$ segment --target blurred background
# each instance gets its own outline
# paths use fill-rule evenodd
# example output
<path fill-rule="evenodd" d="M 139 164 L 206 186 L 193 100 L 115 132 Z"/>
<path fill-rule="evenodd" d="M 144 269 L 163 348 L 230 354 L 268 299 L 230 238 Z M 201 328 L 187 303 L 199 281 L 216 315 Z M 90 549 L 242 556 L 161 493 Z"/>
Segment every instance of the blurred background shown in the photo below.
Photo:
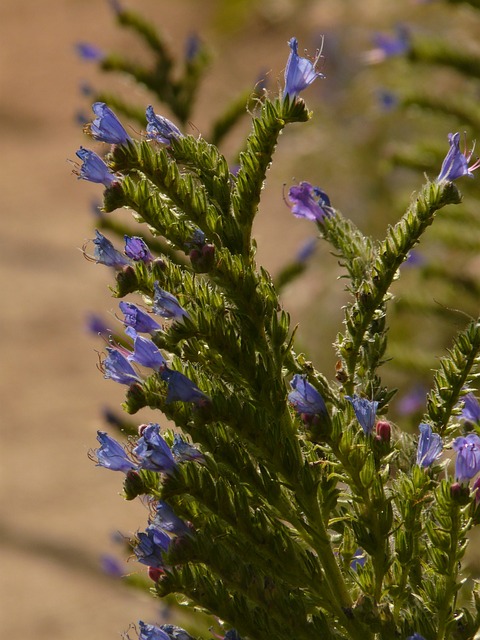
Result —
<path fill-rule="evenodd" d="M 48 4 L 22 0 L 2 0 L 0 7 L 0 143 L 2 150 L 0 198 L 3 221 L 1 237 L 2 335 L 2 407 L 0 636 L 14 640 L 116 638 L 138 619 L 160 623 L 165 613 L 148 595 L 130 589 L 104 571 L 104 554 L 120 554 L 117 532 L 128 535 L 146 524 L 148 512 L 140 502 L 125 503 L 121 497 L 121 477 L 97 467 L 87 458 L 98 429 L 105 429 L 101 411 L 106 407 L 119 411 L 124 389 L 104 379 L 96 368 L 103 343 L 86 329 L 88 314 L 97 313 L 113 324 L 117 305 L 107 289 L 113 278 L 108 268 L 85 261 L 80 249 L 96 228 L 92 203 L 101 198 L 102 186 L 77 181 L 71 162 L 79 145 L 100 149 L 83 135 L 81 123 L 90 120 L 92 98 L 85 96 L 85 82 L 93 91 L 112 91 L 137 105 L 153 104 L 156 112 L 175 119 L 150 93 L 123 74 L 106 74 L 76 54 L 76 44 L 86 42 L 148 64 L 148 52 L 138 39 L 117 24 L 112 6 L 103 0 L 49 0 Z M 321 70 L 327 77 L 305 91 L 304 98 L 315 114 L 308 124 L 289 127 L 282 136 L 267 183 L 256 226 L 258 261 L 276 276 L 297 257 L 298 251 L 316 235 L 313 225 L 293 218 L 283 199 L 290 185 L 305 179 L 327 191 L 333 205 L 378 239 L 399 217 L 427 173 L 433 180 L 448 149 L 447 134 L 457 130 L 479 135 L 480 19 L 474 2 L 442 2 L 326 0 L 131 0 L 129 5 L 159 28 L 174 55 L 183 58 L 186 39 L 197 33 L 212 57 L 186 132 L 206 135 L 215 119 L 244 91 L 252 90 L 262 77 L 273 95 L 281 90 L 290 37 L 313 56 L 324 40 Z M 480 283 L 480 216 L 476 181 L 462 180 L 465 205 L 442 214 L 437 226 L 404 267 L 391 310 L 391 362 L 385 369 L 386 381 L 401 388 L 390 414 L 405 429 L 413 429 L 422 413 L 432 367 L 470 314 L 478 314 Z M 300 324 L 298 350 L 305 350 L 320 370 L 333 380 L 336 356 L 331 345 L 341 327 L 344 286 L 337 262 L 326 244 L 318 243 L 303 275 L 283 288 L 284 305 Z M 222 142 L 222 150 L 232 165 L 250 125 L 248 113 Z M 137 563 L 125 564 L 124 573 L 143 572 Z"/>

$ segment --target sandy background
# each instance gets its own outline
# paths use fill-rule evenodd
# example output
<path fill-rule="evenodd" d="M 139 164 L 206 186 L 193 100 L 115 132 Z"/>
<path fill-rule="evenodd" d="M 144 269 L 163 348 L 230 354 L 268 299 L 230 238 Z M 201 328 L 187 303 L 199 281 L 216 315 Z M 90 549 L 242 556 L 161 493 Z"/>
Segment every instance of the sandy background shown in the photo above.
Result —
<path fill-rule="evenodd" d="M 0 0 L 0 203 L 2 219 L 0 262 L 2 309 L 0 316 L 1 356 L 1 485 L 2 513 L 0 523 L 0 637 L 12 640 L 83 640 L 87 638 L 116 638 L 139 618 L 153 623 L 158 617 L 158 604 L 146 596 L 129 591 L 99 570 L 100 554 L 117 551 L 110 539 L 114 531 L 132 532 L 146 524 L 147 512 L 139 502 L 125 503 L 119 496 L 122 477 L 95 467 L 86 454 L 95 444 L 96 430 L 104 428 L 99 412 L 105 404 L 118 408 L 125 390 L 102 378 L 96 367 L 98 342 L 84 330 L 86 314 L 95 311 L 107 316 L 117 308 L 106 289 L 112 278 L 107 268 L 86 263 L 78 249 L 93 233 L 94 222 L 90 210 L 91 199 L 101 195 L 101 187 L 76 180 L 69 163 L 80 144 L 89 145 L 74 117 L 79 108 L 88 112 L 88 104 L 78 91 L 82 79 L 100 86 L 100 73 L 74 55 L 74 42 L 93 42 L 107 51 L 127 49 L 134 55 L 142 55 L 131 36 L 115 26 L 107 3 L 102 0 Z M 185 38 L 193 29 L 210 39 L 216 59 L 205 86 L 193 124 L 201 132 L 211 120 L 211 108 L 227 104 L 230 96 L 254 83 L 260 70 L 270 69 L 273 88 L 281 77 L 288 53 L 287 40 L 294 34 L 308 42 L 306 35 L 338 23 L 347 12 L 355 25 L 355 2 L 311 2 L 309 11 L 293 11 L 289 0 L 252 3 L 257 8 L 275 6 L 276 19 L 267 23 L 257 11 L 243 29 L 220 34 L 212 21 L 221 3 L 207 0 L 132 0 L 130 4 L 163 26 L 175 51 L 182 51 Z M 274 272 L 311 232 L 304 224 L 294 224 L 282 198 L 282 182 L 313 177 L 316 167 L 311 167 L 311 175 L 295 176 L 292 164 L 302 142 L 293 135 L 288 146 L 283 141 L 265 195 L 257 230 L 260 261 Z M 291 298 L 298 313 L 307 308 L 310 297 L 320 293 L 322 278 L 306 279 Z M 101 84 L 133 93 L 136 102 L 152 100 L 131 84 L 109 78 Z M 361 3 L 362 18 L 367 22 L 375 14 L 377 2 Z"/>

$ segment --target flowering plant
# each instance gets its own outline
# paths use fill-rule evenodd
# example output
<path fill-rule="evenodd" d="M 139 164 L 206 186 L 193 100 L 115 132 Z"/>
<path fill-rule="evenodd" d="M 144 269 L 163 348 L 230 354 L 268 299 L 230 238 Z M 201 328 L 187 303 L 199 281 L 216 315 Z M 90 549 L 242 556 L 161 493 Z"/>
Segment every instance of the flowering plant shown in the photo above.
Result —
<path fill-rule="evenodd" d="M 101 363 L 104 376 L 126 386 L 125 410 L 132 415 L 144 407 L 160 411 L 177 426 L 175 433 L 153 423 L 142 425 L 126 446 L 101 431 L 94 456 L 99 466 L 124 473 L 124 494 L 127 501 L 140 496 L 152 506 L 149 524 L 131 542 L 137 562 L 147 566 L 155 596 L 179 594 L 188 605 L 217 617 L 225 638 L 307 640 L 317 637 L 339 639 L 472 639 L 480 627 L 480 591 L 463 564 L 469 533 L 480 521 L 477 475 L 480 471 L 480 426 L 472 392 L 480 361 L 480 319 L 474 319 L 460 332 L 438 368 L 417 439 L 409 436 L 387 420 L 389 402 L 395 392 L 383 385 L 379 374 L 387 347 L 386 309 L 399 268 L 443 207 L 461 202 L 454 180 L 472 173 L 471 153 L 460 150 L 458 133 L 449 136 L 450 148 L 437 179 L 424 183 L 403 216 L 380 243 L 367 237 L 337 210 L 322 190 L 304 181 L 288 190 L 292 213 L 315 224 L 320 237 L 332 245 L 348 278 L 349 301 L 344 310 L 344 325 L 334 344 L 338 357 L 335 381 L 331 381 L 294 348 L 294 330 L 269 273 L 256 265 L 252 229 L 266 175 L 282 130 L 291 124 L 305 122 L 312 116 L 299 94 L 320 77 L 315 60 L 299 56 L 297 39 L 291 38 L 283 91 L 278 97 L 264 96 L 235 173 L 214 144 L 188 134 L 147 106 L 143 139 L 132 138 L 108 105 L 98 101 L 92 106 L 96 116 L 88 130 L 95 139 L 113 145 L 104 159 L 81 147 L 78 177 L 104 185 L 104 214 L 126 206 L 140 225 L 137 236 L 126 235 L 123 252 L 97 230 L 93 260 L 116 269 L 114 297 L 140 296 L 143 303 L 120 302 L 126 337 L 111 342 Z M 189 633 L 170 624 L 157 626 L 139 622 L 139 639 L 191 638 Z M 445 451 L 455 451 L 454 469 Z"/>

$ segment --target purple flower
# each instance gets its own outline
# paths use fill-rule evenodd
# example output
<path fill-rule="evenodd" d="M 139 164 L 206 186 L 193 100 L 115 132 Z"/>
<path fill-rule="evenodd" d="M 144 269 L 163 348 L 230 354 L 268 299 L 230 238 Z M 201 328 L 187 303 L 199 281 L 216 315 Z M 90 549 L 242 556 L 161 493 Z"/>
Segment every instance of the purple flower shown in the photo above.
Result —
<path fill-rule="evenodd" d="M 148 247 L 142 238 L 138 237 L 130 237 L 127 235 L 124 236 L 125 244 L 125 254 L 130 258 L 135 261 L 142 261 L 147 264 L 153 261 L 153 256 L 150 251 Z"/>
<path fill-rule="evenodd" d="M 169 536 L 164 532 L 158 529 L 153 525 L 149 525 L 145 531 L 137 534 L 138 543 L 134 548 L 134 552 L 139 562 L 150 567 L 164 568 L 164 563 L 162 554 L 167 550 L 171 540 Z"/>
<path fill-rule="evenodd" d="M 96 102 L 92 105 L 92 109 L 97 117 L 93 121 L 89 127 L 89 131 L 96 140 L 112 144 L 122 144 L 131 140 L 125 129 L 113 111 L 103 102 Z"/>
<path fill-rule="evenodd" d="M 171 640 L 194 640 L 194 638 L 183 629 L 175 625 L 169 624 L 164 624 L 159 627 L 168 634 Z"/>
<path fill-rule="evenodd" d="M 285 86 L 283 95 L 284 99 L 288 96 L 292 99 L 296 98 L 298 94 L 314 82 L 317 77 L 324 78 L 323 74 L 316 71 L 315 67 L 319 60 L 321 55 L 319 50 L 313 62 L 306 58 L 298 57 L 298 40 L 293 36 L 288 43 L 291 50 L 287 63 L 285 71 Z"/>
<path fill-rule="evenodd" d="M 374 49 L 370 51 L 366 54 L 366 61 L 371 64 L 379 63 L 390 57 L 398 56 L 406 54 L 410 47 L 410 30 L 404 25 L 397 25 L 395 31 L 395 35 L 380 33 L 375 34 L 373 39 Z"/>
<path fill-rule="evenodd" d="M 88 331 L 97 335 L 101 335 L 106 336 L 111 334 L 111 330 L 101 317 L 96 314 L 91 314 L 87 315 L 86 326 Z"/>
<path fill-rule="evenodd" d="M 101 61 L 105 56 L 104 52 L 96 46 L 89 43 L 81 42 L 75 45 L 76 50 L 79 56 L 85 60 L 97 61 Z"/>
<path fill-rule="evenodd" d="M 144 428 L 135 448 L 132 453 L 139 459 L 139 467 L 143 469 L 170 474 L 175 470 L 177 466 L 170 449 L 165 441 L 160 434 L 160 425 L 151 423 Z"/>
<path fill-rule="evenodd" d="M 116 250 L 111 242 L 102 234 L 96 229 L 96 237 L 92 240 L 95 246 L 93 258 L 97 264 L 101 264 L 112 267 L 121 268 L 130 263 L 120 252 Z M 85 254 L 88 259 L 90 257 Z"/>
<path fill-rule="evenodd" d="M 183 520 L 177 516 L 171 506 L 164 501 L 158 501 L 156 508 L 156 514 L 153 523 L 160 530 L 179 536 L 184 535 L 188 535 L 191 533 L 189 528 Z"/>
<path fill-rule="evenodd" d="M 113 348 L 107 347 L 108 355 L 102 363 L 102 367 L 105 379 L 111 379 L 121 384 L 130 385 L 136 382 L 141 382 L 139 377 L 127 359 L 121 352 Z"/>
<path fill-rule="evenodd" d="M 167 382 L 168 388 L 166 400 L 166 405 L 174 401 L 192 402 L 198 405 L 203 403 L 208 400 L 208 397 L 186 376 L 180 372 L 166 368 L 160 374 L 162 379 Z"/>
<path fill-rule="evenodd" d="M 111 187 L 114 182 L 118 181 L 118 177 L 110 171 L 105 162 L 93 151 L 81 147 L 75 154 L 81 159 L 83 163 L 78 173 L 79 179 L 83 179 L 91 182 L 103 184 L 106 188 Z"/>
<path fill-rule="evenodd" d="M 465 141 L 465 147 L 464 152 L 460 151 L 460 135 L 458 132 L 454 134 L 448 133 L 450 148 L 443 162 L 440 173 L 436 180 L 439 182 L 444 180 L 450 182 L 466 175 L 473 178 L 473 171 L 477 169 L 480 165 L 480 160 L 477 160 L 474 164 L 469 167 L 469 163 L 473 154 L 474 149 L 467 151 Z"/>
<path fill-rule="evenodd" d="M 183 135 L 179 129 L 170 121 L 166 118 L 155 114 L 152 106 L 147 106 L 146 113 L 147 125 L 146 129 L 149 139 L 152 139 L 164 144 L 170 144 L 172 138 L 176 138 L 183 137 Z"/>
<path fill-rule="evenodd" d="M 184 317 L 189 318 L 188 313 L 183 309 L 174 295 L 162 289 L 159 285 L 158 281 L 154 281 L 154 288 L 153 311 L 158 315 L 167 319 L 181 320 Z"/>
<path fill-rule="evenodd" d="M 174 441 L 172 447 L 172 452 L 174 457 L 177 462 L 191 461 L 196 460 L 204 460 L 203 454 L 195 447 L 183 439 L 180 434 L 174 434 Z"/>
<path fill-rule="evenodd" d="M 327 195 L 322 190 L 317 187 L 313 187 L 309 182 L 302 182 L 298 185 L 292 186 L 289 190 L 289 199 L 292 204 L 291 208 L 292 212 L 295 217 L 302 218 L 313 221 L 322 221 L 325 216 L 330 214 L 331 210 L 330 200 Z"/>
<path fill-rule="evenodd" d="M 443 445 L 443 441 L 439 434 L 433 433 L 431 426 L 425 423 L 419 424 L 420 436 L 417 448 L 417 454 L 416 461 L 417 465 L 425 468 L 431 466 L 441 453 Z"/>
<path fill-rule="evenodd" d="M 467 393 L 463 399 L 464 403 L 463 408 L 461 414 L 461 418 L 470 421 L 474 423 L 480 423 L 480 404 L 476 398 L 473 393 Z"/>
<path fill-rule="evenodd" d="M 363 431 L 367 435 L 371 434 L 375 426 L 376 414 L 378 403 L 377 401 L 371 401 L 354 395 L 353 397 L 345 396 L 351 403 L 358 421 L 362 427 Z"/>
<path fill-rule="evenodd" d="M 171 636 L 165 631 L 159 627 L 152 625 L 146 624 L 142 621 L 139 621 L 140 632 L 137 640 L 171 640 Z"/>
<path fill-rule="evenodd" d="M 121 301 L 119 306 L 124 315 L 124 319 L 123 321 L 125 325 L 131 327 L 140 333 L 154 333 L 154 332 L 162 329 L 161 325 L 154 320 L 151 315 L 143 311 L 134 304 L 132 303 Z"/>
<path fill-rule="evenodd" d="M 412 387 L 404 396 L 400 398 L 397 407 L 397 409 L 400 415 L 410 415 L 419 411 L 424 407 L 426 399 L 427 391 L 423 385 L 417 384 Z"/>
<path fill-rule="evenodd" d="M 359 567 L 363 567 L 364 566 L 367 559 L 366 555 L 363 549 L 359 548 L 355 551 L 355 552 L 350 563 L 350 567 L 353 571 L 357 571 Z"/>
<path fill-rule="evenodd" d="M 473 433 L 463 437 L 457 437 L 453 443 L 453 448 L 457 453 L 455 472 L 457 482 L 462 483 L 467 482 L 477 474 L 480 470 L 480 437 Z"/>
<path fill-rule="evenodd" d="M 187 38 L 185 44 L 185 58 L 188 63 L 191 63 L 198 54 L 201 48 L 201 42 L 199 37 L 197 33 L 191 33 Z"/>
<path fill-rule="evenodd" d="M 408 637 L 407 640 L 425 640 L 425 638 L 418 633 L 414 633 L 414 634 Z"/>
<path fill-rule="evenodd" d="M 111 555 L 107 554 L 103 554 L 100 559 L 101 568 L 104 573 L 112 577 L 122 577 L 125 573 L 123 565 L 117 558 Z"/>
<path fill-rule="evenodd" d="M 295 374 L 290 384 L 293 390 L 288 394 L 288 400 L 299 414 L 316 415 L 328 412 L 324 400 L 318 391 L 306 380 L 306 376 Z"/>
<path fill-rule="evenodd" d="M 112 438 L 106 433 L 98 430 L 97 435 L 97 439 L 101 446 L 94 452 L 97 459 L 97 466 L 101 466 L 107 469 L 127 473 L 128 471 L 136 469 L 136 465 L 129 460 L 125 451 L 121 444 Z"/>
<path fill-rule="evenodd" d="M 127 360 L 157 371 L 165 366 L 165 360 L 158 348 L 151 340 L 138 335 L 133 327 L 127 327 L 126 332 L 134 341 L 134 352 L 127 356 Z"/>
<path fill-rule="evenodd" d="M 298 252 L 296 256 L 296 261 L 301 264 L 306 263 L 315 252 L 318 245 L 318 240 L 315 236 L 315 238 L 311 238 L 306 241 L 302 246 Z"/>

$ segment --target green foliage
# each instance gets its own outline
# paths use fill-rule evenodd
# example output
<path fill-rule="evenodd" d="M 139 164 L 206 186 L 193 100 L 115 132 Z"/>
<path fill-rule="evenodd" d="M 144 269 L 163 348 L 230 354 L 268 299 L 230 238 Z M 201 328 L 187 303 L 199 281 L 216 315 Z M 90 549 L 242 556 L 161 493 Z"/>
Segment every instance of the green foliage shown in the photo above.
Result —
<path fill-rule="evenodd" d="M 306 122 L 311 115 L 301 97 L 269 99 L 266 95 L 255 113 L 236 177 L 217 147 L 198 137 L 180 135 L 164 146 L 152 141 L 134 141 L 113 147 L 105 161 L 117 179 L 105 190 L 103 227 L 123 234 L 114 212 L 123 206 L 131 210 L 156 259 L 137 260 L 117 272 L 114 297 L 139 294 L 147 308 L 155 310 L 156 286 L 174 294 L 188 315 L 169 321 L 151 337 L 168 362 L 139 372 L 138 381 L 128 385 L 124 407 L 131 415 L 145 407 L 160 411 L 201 450 L 202 460 L 182 460 L 166 473 L 142 469 L 127 473 L 123 489 L 126 500 L 148 495 L 152 504 L 163 498 L 189 526 L 189 532 L 177 535 L 162 554 L 164 569 L 154 588 L 160 598 L 178 594 L 188 606 L 215 616 L 251 640 L 324 637 L 357 640 L 395 640 L 419 633 L 428 640 L 470 639 L 480 626 L 478 585 L 467 584 L 464 558 L 469 535 L 480 519 L 475 491 L 452 480 L 447 459 L 415 463 L 416 443 L 391 423 L 365 425 L 351 396 L 378 403 L 378 413 L 385 416 L 394 391 L 381 381 L 377 369 L 387 361 L 387 311 L 400 267 L 436 220 L 439 209 L 462 202 L 456 186 L 449 180 L 426 181 L 397 223 L 389 227 L 382 241 L 367 236 L 331 206 L 317 222 L 318 233 L 332 246 L 345 273 L 350 298 L 344 308 L 344 327 L 334 344 L 339 358 L 336 381 L 331 381 L 293 347 L 295 331 L 270 274 L 256 264 L 252 230 L 267 173 L 282 130 L 292 122 Z M 425 420 L 449 447 L 458 428 L 458 401 L 479 376 L 480 322 L 477 318 L 459 333 L 436 373 Z M 163 62 L 155 73 L 167 84 L 171 63 L 160 40 L 147 25 L 126 11 L 118 17 L 140 34 Z M 181 373 L 203 393 L 202 400 L 169 399 L 170 383 L 167 372 Z M 289 394 L 293 375 L 307 383 L 313 411 Z M 208 259 L 200 264 L 191 242 L 197 231 L 203 232 L 202 249 L 208 246 Z M 147 84 L 140 70 L 116 65 Z M 364 556 L 363 566 L 351 565 L 358 548 Z"/>

